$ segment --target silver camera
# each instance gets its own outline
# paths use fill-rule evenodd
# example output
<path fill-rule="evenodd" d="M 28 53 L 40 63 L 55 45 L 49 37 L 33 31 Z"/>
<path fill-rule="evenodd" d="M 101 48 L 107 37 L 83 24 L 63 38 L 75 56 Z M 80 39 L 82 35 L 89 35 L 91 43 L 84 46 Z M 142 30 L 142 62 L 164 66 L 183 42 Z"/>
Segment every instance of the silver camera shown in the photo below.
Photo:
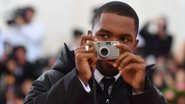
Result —
<path fill-rule="evenodd" d="M 116 44 L 118 44 L 118 41 L 104 41 L 102 42 L 94 42 L 96 48 L 97 54 L 97 59 L 100 60 L 112 60 L 117 59 L 120 54 L 120 52 L 119 48 L 116 47 Z"/>

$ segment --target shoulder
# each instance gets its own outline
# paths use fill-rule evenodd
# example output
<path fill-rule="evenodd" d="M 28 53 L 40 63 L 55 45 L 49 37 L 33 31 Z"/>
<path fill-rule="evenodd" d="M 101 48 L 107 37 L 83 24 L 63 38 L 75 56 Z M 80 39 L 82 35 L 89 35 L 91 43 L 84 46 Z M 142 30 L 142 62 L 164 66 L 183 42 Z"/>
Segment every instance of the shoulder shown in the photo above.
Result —
<path fill-rule="evenodd" d="M 172 35 L 168 35 L 168 39 L 171 40 L 173 39 Z"/>
<path fill-rule="evenodd" d="M 147 65 L 146 68 L 146 73 L 150 72 L 155 70 L 155 64 L 150 64 L 152 65 Z"/>
<path fill-rule="evenodd" d="M 64 74 L 56 70 L 50 69 L 52 70 L 47 71 L 40 76 L 35 82 L 38 82 L 39 84 L 39 82 L 44 84 L 48 86 L 51 86 L 55 83 L 61 78 L 65 75 Z"/>
<path fill-rule="evenodd" d="M 152 80 L 152 76 L 154 75 L 156 67 L 155 68 L 155 64 L 150 64 L 152 65 L 147 65 L 146 67 L 146 71 L 145 72 L 147 77 L 151 80 Z"/>

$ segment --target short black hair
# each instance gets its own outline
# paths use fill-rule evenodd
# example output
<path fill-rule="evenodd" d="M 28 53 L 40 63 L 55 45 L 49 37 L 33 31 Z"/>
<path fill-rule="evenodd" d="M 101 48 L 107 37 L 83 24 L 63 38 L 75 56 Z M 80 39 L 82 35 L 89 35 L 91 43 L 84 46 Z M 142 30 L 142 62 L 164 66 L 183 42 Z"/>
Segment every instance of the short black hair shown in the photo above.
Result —
<path fill-rule="evenodd" d="M 127 4 L 123 2 L 117 1 L 111 1 L 113 2 L 109 2 L 100 7 L 101 8 L 96 9 L 92 22 L 92 26 L 93 28 L 95 24 L 98 20 L 99 22 L 100 17 L 102 13 L 113 13 L 118 15 L 130 17 L 134 19 L 135 28 L 136 30 L 136 34 L 138 31 L 139 24 L 139 20 L 138 16 L 133 8 Z"/>
<path fill-rule="evenodd" d="M 21 45 L 19 46 L 20 45 L 13 47 L 12 54 L 13 57 L 15 57 L 16 52 L 20 49 L 22 49 L 25 54 L 27 53 L 27 51 L 25 47 Z"/>
<path fill-rule="evenodd" d="M 35 9 L 33 7 L 29 6 L 28 6 L 23 9 L 26 11 L 33 11 L 31 12 L 35 13 Z"/>
<path fill-rule="evenodd" d="M 83 35 L 83 31 L 79 29 L 74 29 L 73 32 L 73 36 L 74 38 L 78 38 L 82 36 Z"/>

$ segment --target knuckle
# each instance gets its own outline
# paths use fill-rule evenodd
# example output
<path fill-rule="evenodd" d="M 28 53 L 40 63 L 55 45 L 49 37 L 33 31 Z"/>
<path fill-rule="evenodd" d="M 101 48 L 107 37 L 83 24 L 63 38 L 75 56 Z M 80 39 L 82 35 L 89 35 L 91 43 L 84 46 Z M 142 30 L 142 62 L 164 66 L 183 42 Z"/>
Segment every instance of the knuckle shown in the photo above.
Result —
<path fill-rule="evenodd" d="M 125 52 L 127 55 L 131 55 L 131 53 L 127 51 Z"/>
<path fill-rule="evenodd" d="M 138 56 L 137 56 L 141 63 L 144 63 L 146 61 L 142 58 L 144 57 Z"/>
<path fill-rule="evenodd" d="M 132 53 L 129 53 L 132 57 L 136 57 L 137 56 Z"/>
<path fill-rule="evenodd" d="M 75 53 L 75 57 L 77 53 L 78 53 L 76 49 L 74 53 Z"/>
<path fill-rule="evenodd" d="M 143 69 L 145 70 L 146 65 L 144 64 L 142 64 Z"/>
<path fill-rule="evenodd" d="M 87 36 L 84 35 L 82 35 L 81 38 L 83 39 Z"/>
<path fill-rule="evenodd" d="M 76 58 L 80 57 L 80 53 L 75 53 Z"/>
<path fill-rule="evenodd" d="M 134 57 L 134 54 L 130 53 L 131 52 L 126 52 L 127 56 L 132 57 Z"/>
<path fill-rule="evenodd" d="M 142 63 L 145 63 L 145 60 L 143 58 L 141 59 Z"/>
<path fill-rule="evenodd" d="M 120 59 L 114 61 L 116 62 L 114 63 L 118 64 L 119 60 Z"/>
<path fill-rule="evenodd" d="M 122 66 L 125 62 L 123 59 L 121 62 L 121 64 Z"/>
<path fill-rule="evenodd" d="M 142 56 L 138 56 L 138 58 L 141 58 L 139 59 L 144 60 Z"/>
<path fill-rule="evenodd" d="M 137 64 L 133 63 L 129 66 L 132 68 Z"/>

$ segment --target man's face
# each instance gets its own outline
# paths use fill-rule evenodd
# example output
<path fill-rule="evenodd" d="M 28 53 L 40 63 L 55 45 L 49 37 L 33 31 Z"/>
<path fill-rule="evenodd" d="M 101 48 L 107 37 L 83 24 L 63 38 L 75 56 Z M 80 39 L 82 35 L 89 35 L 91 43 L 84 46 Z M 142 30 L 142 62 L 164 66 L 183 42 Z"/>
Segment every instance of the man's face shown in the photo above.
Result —
<path fill-rule="evenodd" d="M 29 10 L 27 10 L 26 14 L 26 18 L 28 22 L 31 22 L 33 18 L 34 14 L 33 11 Z"/>
<path fill-rule="evenodd" d="M 129 17 L 123 16 L 118 15 L 113 13 L 102 13 L 98 22 L 96 22 L 93 28 L 92 33 L 97 41 L 119 41 L 121 43 L 125 44 L 130 50 L 134 51 L 138 42 L 136 39 L 136 31 L 134 21 L 134 19 Z M 108 75 L 117 73 L 117 69 L 115 73 L 114 67 L 112 65 L 114 61 L 100 61 L 101 65 L 101 70 L 105 70 L 101 74 Z M 114 69 L 114 72 L 111 71 L 113 71 Z"/>

